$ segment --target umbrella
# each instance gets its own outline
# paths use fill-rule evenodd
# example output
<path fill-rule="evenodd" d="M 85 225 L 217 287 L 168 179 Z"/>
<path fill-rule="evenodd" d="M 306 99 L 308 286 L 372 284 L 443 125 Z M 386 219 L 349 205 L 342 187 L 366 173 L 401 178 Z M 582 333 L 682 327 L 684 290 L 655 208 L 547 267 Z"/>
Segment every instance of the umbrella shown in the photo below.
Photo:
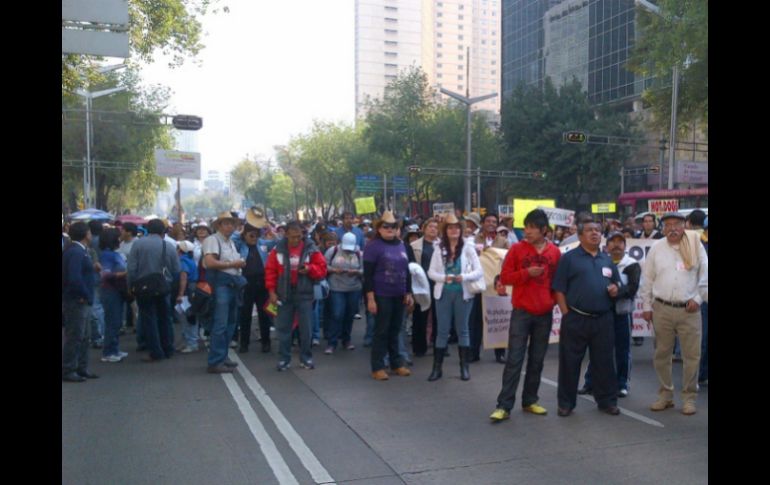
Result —
<path fill-rule="evenodd" d="M 97 220 L 113 220 L 114 216 L 102 210 L 97 209 L 93 208 L 83 210 L 70 214 L 70 219 L 78 221 Z"/>
<path fill-rule="evenodd" d="M 139 225 L 147 224 L 148 220 L 141 216 L 132 214 L 125 214 L 117 217 L 116 221 L 123 223 L 130 222 Z"/>

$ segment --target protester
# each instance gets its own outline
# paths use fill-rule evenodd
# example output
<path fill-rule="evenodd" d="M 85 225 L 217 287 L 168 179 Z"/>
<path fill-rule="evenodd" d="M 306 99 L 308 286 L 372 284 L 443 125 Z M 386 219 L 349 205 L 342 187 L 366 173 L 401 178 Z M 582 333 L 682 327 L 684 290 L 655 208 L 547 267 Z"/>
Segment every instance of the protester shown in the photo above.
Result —
<path fill-rule="evenodd" d="M 502 379 L 502 387 L 497 399 L 497 407 L 490 416 L 491 420 L 498 422 L 508 418 L 515 402 L 515 395 L 521 375 L 525 354 L 528 354 L 526 375 L 522 391 L 522 410 L 538 415 L 547 415 L 547 410 L 538 404 L 538 391 L 552 325 L 552 315 L 555 302 L 551 282 L 556 272 L 561 254 L 556 246 L 545 239 L 545 229 L 549 227 L 547 214 L 541 209 L 535 209 L 527 214 L 524 220 L 524 240 L 512 246 L 505 258 L 499 280 L 501 285 L 513 285 L 512 303 L 513 309 L 510 320 L 508 346 L 508 354 Z"/>
<path fill-rule="evenodd" d="M 601 226 L 590 219 L 580 219 L 578 223 L 578 233 L 580 245 L 562 256 L 552 283 L 556 298 L 562 314 L 559 345 L 558 416 L 569 416 L 577 405 L 577 393 L 581 366 L 587 347 L 590 352 L 590 358 L 593 362 L 594 398 L 600 410 L 614 416 L 620 412 L 617 406 L 617 380 L 613 360 L 614 325 L 612 309 L 620 281 L 619 273 L 609 257 L 600 250 L 601 236 Z"/>
<path fill-rule="evenodd" d="M 364 233 L 360 228 L 353 226 L 354 217 L 353 212 L 345 211 L 342 215 L 342 226 L 333 229 L 336 234 L 339 241 L 341 241 L 344 235 L 349 232 L 354 234 L 356 238 L 356 244 L 359 250 L 363 250 L 364 244 Z"/>
<path fill-rule="evenodd" d="M 642 215 L 642 230 L 637 233 L 635 238 L 646 239 L 660 239 L 664 237 L 656 228 L 657 224 L 656 215 L 653 213 L 646 213 Z"/>
<path fill-rule="evenodd" d="M 388 380 L 388 375 L 385 371 L 384 355 L 389 355 L 391 369 L 400 376 L 408 376 L 412 373 L 405 366 L 405 361 L 398 351 L 398 340 L 403 318 L 404 307 L 412 307 L 411 282 L 405 245 L 396 237 L 397 222 L 391 211 L 385 211 L 380 219 L 375 225 L 375 236 L 373 241 L 364 248 L 364 291 L 366 295 L 368 311 L 375 317 L 375 326 L 372 347 L 371 361 L 372 377 L 377 380 Z"/>
<path fill-rule="evenodd" d="M 426 354 L 428 345 L 427 340 L 427 324 L 429 319 L 433 321 L 432 339 L 434 343 L 437 332 L 435 326 L 435 300 L 433 296 L 434 282 L 429 279 L 431 304 L 427 312 L 417 303 L 412 316 L 412 346 L 413 354 L 417 357 L 422 357 Z M 435 247 L 438 243 L 438 222 L 433 218 L 429 218 L 424 222 L 422 227 L 424 235 L 410 244 L 407 253 L 411 262 L 415 262 L 420 265 L 427 274 Z"/>
<path fill-rule="evenodd" d="M 279 305 L 275 325 L 279 335 L 279 362 L 276 369 L 283 371 L 289 369 L 291 358 L 291 341 L 292 325 L 296 316 L 298 323 L 301 349 L 300 366 L 309 369 L 315 369 L 311 351 L 313 287 L 314 283 L 324 278 L 327 274 L 326 261 L 311 239 L 303 237 L 301 224 L 292 220 L 286 227 L 286 235 L 269 254 L 265 270 L 265 285 L 269 293 L 270 304 Z"/>
<path fill-rule="evenodd" d="M 635 297 L 639 287 L 641 272 L 641 267 L 637 261 L 625 253 L 626 239 L 622 233 L 616 231 L 609 235 L 606 242 L 607 250 L 611 257 L 612 261 L 617 267 L 622 283 L 618 290 L 614 307 L 614 333 L 615 365 L 618 382 L 618 397 L 627 397 L 629 393 L 629 386 L 631 363 L 631 354 L 630 347 L 633 311 L 635 306 Z M 592 364 L 590 360 L 585 375 L 584 387 L 577 394 L 589 394 L 593 393 L 591 380 Z"/>
<path fill-rule="evenodd" d="M 470 291 L 469 284 L 484 277 L 483 271 L 474 247 L 469 244 L 464 244 L 462 223 L 451 213 L 442 224 L 440 243 L 433 252 L 428 273 L 429 278 L 435 282 L 434 293 L 438 330 L 434 351 L 433 371 L 427 380 L 434 381 L 441 378 L 444 353 L 448 343 L 450 327 L 454 327 L 458 335 L 461 380 L 470 380 L 470 375 L 468 366 L 470 341 L 468 323 L 473 303 L 473 295 Z"/>
<path fill-rule="evenodd" d="M 207 373 L 232 373 L 237 364 L 228 358 L 228 344 L 234 337 L 237 319 L 237 309 L 242 299 L 242 292 L 247 283 L 241 273 L 247 262 L 240 257 L 232 236 L 239 221 L 229 212 L 221 212 L 212 225 L 216 232 L 205 240 L 202 246 L 203 265 L 206 270 L 206 280 L 212 286 L 214 307 L 209 348 Z"/>
<path fill-rule="evenodd" d="M 87 225 L 82 222 L 75 222 L 70 226 L 68 234 L 72 243 L 66 247 L 62 255 L 62 309 L 66 338 L 62 351 L 62 380 L 68 382 L 82 382 L 89 378 L 99 377 L 88 370 L 88 348 L 89 340 L 91 307 L 94 301 L 94 263 L 86 248 L 90 246 L 91 240 L 91 234 Z"/>
<path fill-rule="evenodd" d="M 153 219 L 147 223 L 148 236 L 139 239 L 134 243 L 129 256 L 127 266 L 129 287 L 134 282 L 148 275 L 156 273 L 162 274 L 168 279 L 180 271 L 179 260 L 176 254 L 176 247 L 162 239 L 166 228 L 160 219 Z M 141 359 L 145 362 L 156 362 L 166 358 L 171 358 L 174 352 L 173 341 L 173 334 L 168 297 L 167 294 L 158 296 L 146 296 L 136 295 L 139 311 L 139 320 L 146 345 L 150 353 L 148 357 Z"/>
<path fill-rule="evenodd" d="M 353 318 L 360 306 L 362 288 L 363 266 L 363 258 L 361 253 L 358 249 L 356 235 L 352 232 L 348 232 L 343 235 L 341 244 L 326 251 L 325 255 L 328 271 L 328 280 L 330 288 L 330 295 L 327 304 L 331 311 L 330 325 L 326 335 L 327 343 L 325 354 L 332 354 L 336 349 L 338 341 L 342 341 L 342 346 L 348 350 L 356 349 L 351 340 Z"/>
<path fill-rule="evenodd" d="M 464 237 L 471 237 L 475 238 L 482 226 L 480 217 L 478 213 L 472 212 L 463 218 L 465 222 Z"/>
<path fill-rule="evenodd" d="M 125 297 L 128 293 L 126 263 L 123 256 L 116 251 L 120 245 L 120 230 L 112 228 L 103 230 L 100 240 L 101 262 L 102 267 L 100 289 L 99 293 L 104 311 L 105 322 L 104 341 L 101 361 L 113 363 L 122 361 L 129 353 L 119 351 L 119 341 L 120 329 L 122 325 Z"/>
<path fill-rule="evenodd" d="M 680 337 L 684 366 L 682 380 L 682 414 L 689 415 L 696 414 L 697 383 L 701 350 L 702 319 L 699 306 L 708 296 L 708 257 L 697 233 L 693 231 L 685 231 L 685 217 L 678 213 L 669 213 L 661 217 L 665 239 L 654 244 L 647 255 L 644 264 L 641 293 L 643 304 L 643 318 L 652 323 L 655 333 L 655 343 L 654 366 L 661 385 L 658 392 L 658 400 L 650 406 L 652 411 L 660 411 L 673 407 L 672 354 L 675 335 Z"/>
<path fill-rule="evenodd" d="M 91 317 L 90 321 L 91 329 L 91 341 L 92 347 L 98 349 L 102 348 L 105 323 L 104 310 L 101 302 L 100 287 L 98 283 L 100 281 L 101 263 L 100 237 L 104 227 L 103 222 L 96 220 L 92 220 L 87 223 L 92 236 L 91 244 L 87 249 L 91 258 L 95 263 L 93 277 L 96 283 L 95 290 L 95 295 L 91 311 Z"/>
<path fill-rule="evenodd" d="M 186 312 L 177 310 L 177 305 L 181 305 L 186 299 L 189 305 L 189 300 L 198 279 L 198 273 L 193 254 L 194 246 L 192 242 L 184 240 L 179 242 L 177 247 L 180 263 L 180 270 L 179 277 L 175 279 L 175 283 L 172 287 L 172 294 L 175 299 L 175 311 L 178 319 L 182 327 L 182 337 L 185 343 L 183 347 L 179 348 L 180 353 L 187 354 L 199 351 L 199 326 L 196 316 L 188 316 Z"/>
<path fill-rule="evenodd" d="M 708 303 L 706 298 L 701 306 L 702 328 L 701 351 L 701 359 L 699 372 L 698 383 L 701 386 L 708 386 Z M 708 217 L 704 218 L 703 226 L 704 230 L 701 236 L 701 241 L 708 256 Z"/>

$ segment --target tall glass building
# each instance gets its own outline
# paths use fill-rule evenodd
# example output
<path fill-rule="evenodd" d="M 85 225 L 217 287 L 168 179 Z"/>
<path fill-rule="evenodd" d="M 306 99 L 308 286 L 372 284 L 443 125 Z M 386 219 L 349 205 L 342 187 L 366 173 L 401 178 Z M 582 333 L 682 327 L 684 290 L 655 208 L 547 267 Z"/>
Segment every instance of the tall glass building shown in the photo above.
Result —
<path fill-rule="evenodd" d="M 624 67 L 636 38 L 634 0 L 504 0 L 502 8 L 502 89 L 504 98 L 509 96 L 520 81 L 530 85 L 542 86 L 547 75 L 558 86 L 576 76 L 593 103 L 629 104 L 639 97 L 650 80 L 638 78 Z"/>

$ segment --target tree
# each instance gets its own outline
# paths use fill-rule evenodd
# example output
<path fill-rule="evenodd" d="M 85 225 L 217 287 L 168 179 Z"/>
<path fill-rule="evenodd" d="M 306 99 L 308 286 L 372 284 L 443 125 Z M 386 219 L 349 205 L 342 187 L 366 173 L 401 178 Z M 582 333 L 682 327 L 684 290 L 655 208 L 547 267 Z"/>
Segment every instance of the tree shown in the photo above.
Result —
<path fill-rule="evenodd" d="M 541 182 L 515 180 L 504 184 L 506 192 L 512 192 L 519 197 L 556 198 L 558 207 L 573 208 L 584 207 L 592 202 L 614 199 L 619 183 L 619 170 L 623 162 L 630 158 L 630 149 L 606 145 L 568 145 L 561 142 L 563 132 L 577 129 L 603 135 L 633 137 L 639 136 L 634 127 L 632 119 L 624 113 L 617 113 L 606 107 L 595 108 L 590 105 L 587 96 L 576 79 L 563 85 L 558 91 L 548 77 L 543 88 L 519 84 L 509 98 L 505 99 L 501 124 L 501 132 L 504 149 L 503 159 L 509 170 L 542 171 L 547 174 L 546 180 Z"/>
<path fill-rule="evenodd" d="M 196 56 L 204 46 L 201 42 L 201 26 L 199 18 L 207 13 L 219 0 L 128 0 L 129 22 L 129 46 L 132 59 L 151 63 L 158 52 L 173 56 L 169 67 L 180 66 L 183 62 L 185 56 Z M 97 83 L 105 79 L 97 73 L 98 61 L 102 58 L 86 55 L 73 54 L 62 56 L 62 92 L 73 92 L 76 88 Z M 229 12 L 228 7 L 224 7 L 223 12 Z M 219 10 L 213 9 L 214 14 Z"/>
<path fill-rule="evenodd" d="M 662 11 L 659 15 L 637 7 L 638 16 L 639 36 L 628 66 L 636 73 L 657 78 L 652 88 L 644 92 L 643 98 L 650 106 L 655 116 L 653 122 L 656 127 L 667 133 L 670 127 L 672 88 L 671 83 L 673 65 L 678 66 L 680 75 L 677 108 L 677 129 L 698 122 L 703 123 L 707 134 L 708 116 L 708 0 L 660 0 L 656 2 Z"/>
<path fill-rule="evenodd" d="M 168 127 L 160 124 L 156 113 L 164 108 L 168 99 L 168 90 L 156 88 L 146 90 L 139 88 L 137 79 L 130 73 L 120 79 L 127 87 L 127 91 L 94 99 L 93 104 L 92 141 L 91 160 L 96 161 L 117 162 L 120 166 L 111 168 L 96 168 L 96 207 L 121 212 L 126 208 L 139 208 L 151 205 L 155 200 L 156 192 L 167 187 L 166 179 L 156 175 L 154 152 L 155 148 L 172 148 L 173 141 Z M 62 122 L 62 160 L 85 160 L 86 153 L 85 117 L 82 98 L 66 95 L 62 97 L 62 108 L 80 111 L 67 111 L 74 114 Z M 81 167 L 62 167 L 62 197 L 67 200 L 70 210 L 75 210 L 78 200 L 82 198 L 83 171 Z M 114 76 L 109 79 L 110 87 L 119 80 Z M 95 86 L 94 91 L 104 89 L 108 86 Z M 114 112 L 125 112 L 117 117 Z"/>

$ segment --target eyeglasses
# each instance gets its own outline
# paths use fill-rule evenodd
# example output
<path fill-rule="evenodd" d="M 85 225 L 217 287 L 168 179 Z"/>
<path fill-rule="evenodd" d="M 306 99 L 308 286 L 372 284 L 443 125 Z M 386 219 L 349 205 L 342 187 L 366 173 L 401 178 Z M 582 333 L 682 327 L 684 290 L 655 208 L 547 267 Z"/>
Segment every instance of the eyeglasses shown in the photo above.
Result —
<path fill-rule="evenodd" d="M 386 229 L 394 229 L 397 227 L 396 224 L 387 223 L 383 223 L 381 226 L 381 228 Z"/>

